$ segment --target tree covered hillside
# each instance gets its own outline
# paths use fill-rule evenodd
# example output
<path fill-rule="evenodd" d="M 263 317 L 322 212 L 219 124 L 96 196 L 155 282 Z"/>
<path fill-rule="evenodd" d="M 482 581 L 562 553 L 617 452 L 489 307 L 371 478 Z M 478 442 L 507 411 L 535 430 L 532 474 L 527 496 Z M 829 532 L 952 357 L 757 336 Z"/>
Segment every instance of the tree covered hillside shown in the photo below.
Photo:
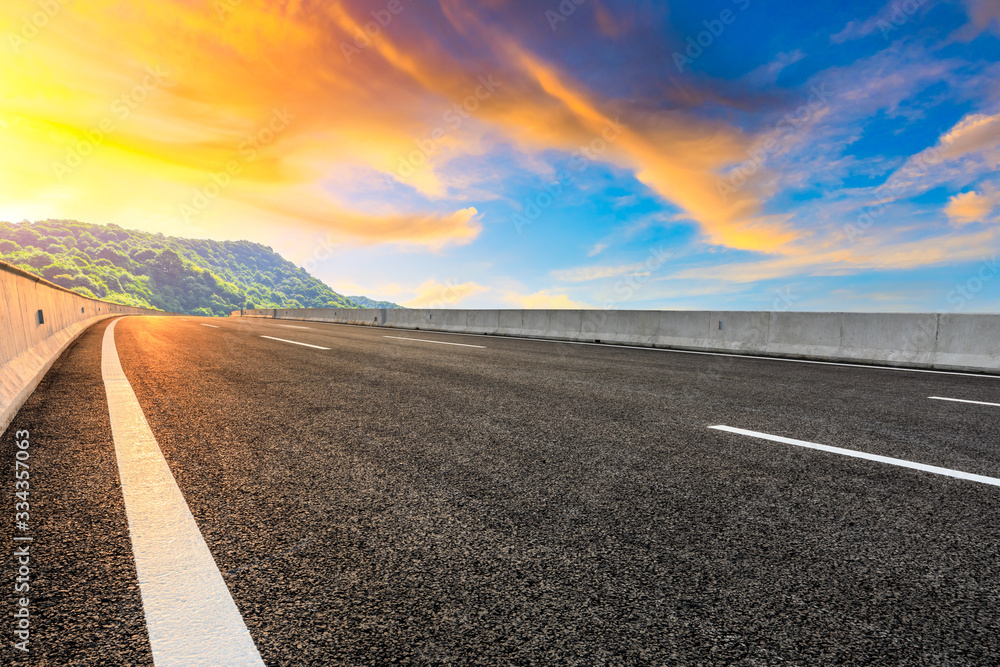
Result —
<path fill-rule="evenodd" d="M 363 296 L 347 296 L 346 298 L 361 308 L 380 309 L 378 308 L 395 309 L 403 309 L 404 307 L 389 301 L 379 301 Z"/>
<path fill-rule="evenodd" d="M 240 308 L 358 307 L 354 303 L 265 246 L 245 241 L 225 242 L 179 238 L 121 228 L 115 225 L 104 226 L 65 220 L 48 220 L 40 222 L 0 223 L 0 259 L 84 295 L 116 303 L 198 315 L 222 316 Z"/>

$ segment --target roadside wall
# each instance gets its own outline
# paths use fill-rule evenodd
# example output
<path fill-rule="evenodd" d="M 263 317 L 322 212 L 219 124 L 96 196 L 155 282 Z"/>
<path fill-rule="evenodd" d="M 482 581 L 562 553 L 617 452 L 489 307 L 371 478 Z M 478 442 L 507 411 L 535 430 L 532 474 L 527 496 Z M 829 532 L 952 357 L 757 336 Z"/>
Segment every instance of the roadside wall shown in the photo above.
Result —
<path fill-rule="evenodd" d="M 662 348 L 697 350 L 919 368 L 1000 373 L 1000 314 L 812 313 L 725 311 L 664 311 L 389 309 L 267 309 L 234 311 L 231 316 L 330 322 L 449 332 L 474 333 L 572 341 L 613 343 Z"/>
<path fill-rule="evenodd" d="M 44 375 L 66 347 L 91 324 L 106 318 L 122 314 L 143 315 L 164 315 L 165 313 L 107 303 L 86 298 L 8 264 L 0 261 L 0 433 L 5 429 Z"/>

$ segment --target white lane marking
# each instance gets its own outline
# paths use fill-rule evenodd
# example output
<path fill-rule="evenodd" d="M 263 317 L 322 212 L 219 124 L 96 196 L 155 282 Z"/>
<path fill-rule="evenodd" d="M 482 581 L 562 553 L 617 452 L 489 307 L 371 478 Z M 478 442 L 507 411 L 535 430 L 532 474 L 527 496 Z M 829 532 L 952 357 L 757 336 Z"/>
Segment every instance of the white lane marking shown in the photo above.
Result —
<path fill-rule="evenodd" d="M 961 399 L 950 398 L 934 396 L 930 396 L 929 399 L 955 402 L 971 404 L 990 406 L 996 407 L 1000 407 L 1000 403 L 994 403 Z"/>
<path fill-rule="evenodd" d="M 456 346 L 471 347 L 473 348 L 488 349 L 484 346 L 474 345 L 455 343 L 424 339 L 419 339 L 385 335 L 384 338 L 412 341 L 428 343 L 441 344 Z"/>
<path fill-rule="evenodd" d="M 847 449 L 830 446 L 779 436 L 721 425 L 708 427 L 713 429 L 802 447 L 857 458 L 869 460 L 961 479 L 997 486 L 1000 486 L 1000 479 L 924 464 Z"/>
<path fill-rule="evenodd" d="M 153 659 L 155 667 L 231 665 L 264 665 L 243 619 L 158 445 L 130 384 L 122 369 L 115 344 L 114 329 L 120 318 L 113 321 L 105 331 L 102 350 L 102 374 L 107 394 L 112 430 L 132 545 Z"/>
<path fill-rule="evenodd" d="M 179 318 L 183 321 L 190 321 L 186 318 Z"/>
<path fill-rule="evenodd" d="M 262 335 L 261 338 L 284 342 L 317 349 L 323 350 L 327 350 L 331 349 L 331 348 L 295 341 L 285 339 Z"/>
<path fill-rule="evenodd" d="M 220 328 L 219 326 L 202 323 L 201 322 L 201 326 L 204 326 L 214 328 Z"/>
<path fill-rule="evenodd" d="M 311 330 L 313 329 L 311 327 L 307 327 L 294 325 L 278 324 L 278 326 L 279 326 L 287 328 L 302 329 Z"/>
<path fill-rule="evenodd" d="M 640 350 L 654 352 L 726 357 L 744 359 L 834 366 L 881 371 L 926 373 L 1000 380 L 1000 373 L 996 375 L 927 369 L 921 369 L 875 365 L 788 358 L 706 351 L 650 347 L 620 344 L 561 340 L 504 335 L 437 331 L 425 330 L 429 333 L 440 335 L 483 337 L 494 339 L 518 340 L 556 344 L 564 344 Z M 336 322 L 315 322 L 319 324 L 365 328 L 363 327 L 402 331 L 408 330 L 395 327 L 372 325 L 358 325 Z"/>

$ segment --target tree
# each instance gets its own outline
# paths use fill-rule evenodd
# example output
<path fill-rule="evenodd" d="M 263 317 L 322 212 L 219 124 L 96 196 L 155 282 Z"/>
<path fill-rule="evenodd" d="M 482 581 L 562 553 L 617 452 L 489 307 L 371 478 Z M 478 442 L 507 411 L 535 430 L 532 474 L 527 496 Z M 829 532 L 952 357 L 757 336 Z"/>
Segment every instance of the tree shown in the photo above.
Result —
<path fill-rule="evenodd" d="M 68 220 L 49 220 L 35 223 L 0 223 L 0 257 L 27 270 L 62 281 L 67 287 L 121 303 L 185 312 L 207 309 L 211 313 L 224 315 L 241 307 L 344 307 L 350 305 L 347 299 L 263 245 L 244 241 L 228 242 L 176 238 L 113 226 L 92 225 Z"/>
<path fill-rule="evenodd" d="M 115 266 L 126 268 L 132 267 L 133 263 L 131 259 L 118 249 L 109 244 L 100 248 L 94 256 L 100 259 L 105 259 Z"/>
<path fill-rule="evenodd" d="M 39 234 L 28 226 L 22 224 L 17 227 L 14 232 L 10 235 L 9 239 L 15 241 L 23 248 L 36 247 L 40 238 Z"/>
<path fill-rule="evenodd" d="M 56 276 L 65 275 L 68 269 L 67 268 L 54 263 L 43 268 L 40 273 L 41 277 L 53 282 Z M 67 276 L 67 278 L 71 278 L 71 276 Z"/>
<path fill-rule="evenodd" d="M 21 255 L 18 260 L 19 263 L 27 265 L 35 269 L 39 270 L 48 265 L 53 263 L 54 257 L 48 253 L 40 250 L 31 250 Z"/>
<path fill-rule="evenodd" d="M 184 269 L 184 264 L 182 258 L 175 251 L 167 249 L 160 252 L 152 262 L 151 267 L 154 277 L 171 282 L 181 274 Z"/>

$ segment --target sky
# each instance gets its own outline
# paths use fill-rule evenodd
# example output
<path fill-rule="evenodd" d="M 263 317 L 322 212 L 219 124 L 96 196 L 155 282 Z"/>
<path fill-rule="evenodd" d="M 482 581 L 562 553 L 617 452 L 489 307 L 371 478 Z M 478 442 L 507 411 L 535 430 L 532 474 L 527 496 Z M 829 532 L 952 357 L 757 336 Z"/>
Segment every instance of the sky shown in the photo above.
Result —
<path fill-rule="evenodd" d="M 362 294 L 415 307 L 795 310 L 997 312 L 1000 300 L 1000 1 L 940 0 L 806 2 L 777 0 L 476 0 L 3 0 L 0 20 L 0 220 L 72 219 L 187 237 L 253 241 L 268 245 L 344 294 Z"/>

